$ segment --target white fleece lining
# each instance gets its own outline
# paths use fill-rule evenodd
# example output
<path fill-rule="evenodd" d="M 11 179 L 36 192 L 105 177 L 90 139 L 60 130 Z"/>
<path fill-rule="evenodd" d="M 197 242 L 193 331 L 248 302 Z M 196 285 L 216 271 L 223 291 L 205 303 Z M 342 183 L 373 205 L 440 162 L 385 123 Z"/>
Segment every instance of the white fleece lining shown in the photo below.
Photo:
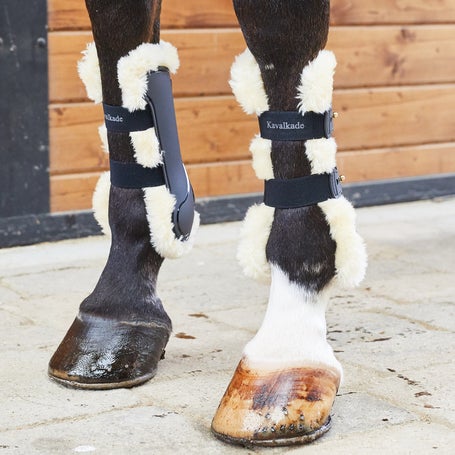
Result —
<path fill-rule="evenodd" d="M 270 294 L 266 313 L 260 329 L 255 336 L 244 348 L 244 359 L 250 367 L 264 370 L 307 366 L 322 367 L 327 366 L 337 371 L 342 377 L 342 367 L 335 357 L 333 351 L 326 338 L 326 324 L 325 313 L 328 301 L 328 292 L 314 293 L 290 281 L 286 274 L 276 265 L 272 263 Z"/>
<path fill-rule="evenodd" d="M 119 85 L 122 92 L 122 105 L 131 112 L 146 108 L 145 94 L 147 90 L 147 72 L 156 71 L 161 66 L 167 67 L 171 73 L 175 73 L 179 66 L 179 60 L 176 48 L 169 43 L 162 41 L 158 44 L 144 43 L 119 60 L 117 67 Z M 196 232 L 199 225 L 199 216 L 196 211 L 190 238 L 184 242 L 176 238 L 173 231 L 172 214 L 176 203 L 175 198 L 165 186 L 149 188 L 143 188 L 145 205 L 150 232 L 151 242 L 158 253 L 162 256 L 168 258 L 176 258 L 185 254 L 192 248 Z M 155 167 L 163 161 L 154 127 L 145 131 L 130 133 L 131 142 L 135 151 L 135 158 L 138 163 L 146 167 Z"/>
<path fill-rule="evenodd" d="M 157 71 L 160 66 L 167 67 L 172 74 L 175 74 L 179 66 L 179 60 L 176 48 L 169 43 L 161 40 L 160 43 L 143 43 L 133 50 L 126 56 L 120 58 L 117 65 L 118 79 L 122 94 L 122 105 L 131 112 L 141 109 L 145 109 L 147 103 L 144 98 L 147 90 L 147 73 L 150 71 Z"/>
<path fill-rule="evenodd" d="M 172 230 L 174 226 L 172 222 L 172 214 L 175 204 L 175 197 L 169 192 L 165 186 L 146 188 L 143 189 L 148 222 L 150 230 L 151 243 L 159 254 L 163 257 L 170 258 L 177 258 L 189 252 L 193 246 L 196 232 L 199 226 L 200 220 L 199 215 L 196 211 L 195 214 L 190 238 L 185 241 L 178 240 Z"/>
<path fill-rule="evenodd" d="M 101 80 L 99 64 L 96 47 L 94 41 L 87 44 L 85 51 L 80 52 L 84 55 L 78 62 L 77 67 L 79 76 L 85 87 L 89 99 L 98 104 L 103 101 Z M 109 172 L 105 172 L 100 175 L 92 197 L 92 209 L 96 220 L 102 229 L 104 234 L 110 236 L 111 233 L 108 218 L 108 211 L 110 187 L 110 176 Z M 101 141 L 103 151 L 108 154 L 107 130 L 103 123 L 98 129 L 98 133 Z"/>
<path fill-rule="evenodd" d="M 269 237 L 275 209 L 261 204 L 250 207 L 245 217 L 240 234 L 240 240 L 237 252 L 237 258 L 246 275 L 258 280 L 265 281 L 270 278 L 270 267 L 266 259 L 265 249 Z M 236 99 L 246 113 L 259 115 L 269 109 L 268 99 L 264 87 L 259 67 L 254 57 L 248 48 L 244 52 L 237 56 L 231 68 L 231 79 L 229 83 Z M 271 141 L 256 135 L 251 142 L 250 149 L 253 160 L 252 164 L 258 179 L 270 179 L 274 177 L 271 156 Z"/>
<path fill-rule="evenodd" d="M 319 139 L 307 140 L 305 144 L 306 150 L 306 154 L 311 166 L 311 173 L 314 174 L 330 173 L 336 166 L 336 156 L 337 146 L 334 138 L 321 138 Z"/>
<path fill-rule="evenodd" d="M 101 143 L 102 149 L 104 153 L 109 154 L 108 138 L 106 125 L 104 123 L 98 127 L 98 132 Z"/>
<path fill-rule="evenodd" d="M 266 247 L 270 232 L 274 216 L 274 208 L 262 204 L 251 206 L 248 210 L 243 222 L 240 234 L 240 239 L 237 254 L 237 258 L 246 276 L 262 281 L 268 280 L 270 276 L 270 267 L 266 258 Z"/>
<path fill-rule="evenodd" d="M 364 242 L 356 232 L 354 208 L 343 196 L 338 199 L 332 199 L 318 205 L 323 211 L 330 228 L 331 235 L 337 246 L 335 262 L 337 282 L 343 287 L 357 286 L 364 276 L 367 262 Z M 333 89 L 333 79 L 336 63 L 334 53 L 323 49 L 302 71 L 298 88 L 298 109 L 303 114 L 308 111 L 323 113 L 331 108 Z M 246 275 L 259 279 L 266 279 L 269 275 L 269 267 L 265 259 L 265 252 L 254 251 L 255 248 L 265 249 L 273 219 L 273 209 L 269 212 L 254 205 L 248 212 L 244 222 L 237 256 Z M 231 70 L 231 79 L 230 84 L 237 100 L 247 114 L 260 114 L 269 108 L 258 64 L 248 49 L 236 58 Z M 310 163 L 312 174 L 330 173 L 336 166 L 336 142 L 332 137 L 305 141 L 306 154 Z M 271 159 L 271 142 L 256 136 L 251 143 L 250 150 L 253 156 L 253 167 L 258 178 L 266 180 L 274 177 Z"/>
<path fill-rule="evenodd" d="M 336 59 L 332 51 L 322 50 L 315 59 L 308 64 L 302 71 L 300 80 L 300 84 L 297 89 L 299 102 L 298 106 L 299 110 L 302 114 L 308 111 L 312 111 L 318 113 L 323 113 L 330 108 L 332 100 L 333 84 L 333 79 L 336 66 Z"/>
<path fill-rule="evenodd" d="M 250 147 L 250 151 L 252 154 L 253 161 L 252 164 L 253 168 L 258 179 L 265 180 L 274 179 L 273 167 L 271 157 L 272 141 L 261 137 L 258 135 L 256 135 L 251 142 Z"/>
<path fill-rule="evenodd" d="M 259 67 L 254 57 L 248 48 L 244 52 L 237 56 L 231 68 L 231 79 L 229 83 L 236 99 L 246 114 L 257 114 L 258 116 L 269 109 L 268 100 L 264 87 Z"/>
<path fill-rule="evenodd" d="M 106 171 L 100 175 L 100 177 L 96 185 L 92 198 L 92 209 L 96 220 L 102 229 L 103 234 L 110 236 L 111 234 L 108 217 L 108 212 L 110 188 L 110 172 Z M 98 132 L 102 145 L 102 149 L 104 153 L 108 154 L 109 152 L 108 148 L 107 131 L 105 124 L 103 124 L 98 127 Z"/>
<path fill-rule="evenodd" d="M 96 185 L 95 190 L 92 197 L 92 205 L 95 219 L 101 227 L 104 234 L 110 236 L 111 234 L 109 223 L 108 209 L 109 205 L 110 183 L 110 175 L 109 170 L 101 174 L 99 179 Z"/>
<path fill-rule="evenodd" d="M 367 257 L 365 245 L 363 240 L 356 231 L 355 223 L 356 215 L 352 204 L 342 196 L 340 198 L 328 200 L 318 204 L 324 213 L 326 219 L 330 229 L 331 238 L 337 243 L 335 260 L 336 274 L 336 282 L 343 288 L 349 288 L 358 286 L 365 276 L 367 265 Z"/>
<path fill-rule="evenodd" d="M 351 204 L 343 197 L 331 199 L 318 204 L 324 214 L 330 229 L 331 236 L 337 245 L 335 258 L 336 280 L 341 287 L 348 288 L 357 286 L 362 280 L 366 272 L 367 258 L 364 242 L 356 232 L 355 219 L 355 212 Z M 331 108 L 333 89 L 333 78 L 337 60 L 332 52 L 324 50 L 303 69 L 298 89 L 299 111 L 303 114 L 308 111 L 323 113 Z M 336 166 L 336 142 L 332 137 L 305 141 L 306 155 L 311 165 L 312 174 L 330 173 Z"/>
<path fill-rule="evenodd" d="M 103 101 L 101 80 L 99 64 L 96 47 L 94 42 L 89 42 L 85 50 L 81 52 L 84 56 L 79 61 L 77 67 L 80 78 L 85 86 L 88 98 L 98 104 Z"/>
<path fill-rule="evenodd" d="M 135 152 L 135 158 L 137 163 L 143 166 L 152 168 L 157 166 L 162 163 L 162 156 L 160 151 L 159 144 L 155 131 L 155 128 L 150 128 L 143 131 L 130 132 L 129 134 L 131 142 Z"/>

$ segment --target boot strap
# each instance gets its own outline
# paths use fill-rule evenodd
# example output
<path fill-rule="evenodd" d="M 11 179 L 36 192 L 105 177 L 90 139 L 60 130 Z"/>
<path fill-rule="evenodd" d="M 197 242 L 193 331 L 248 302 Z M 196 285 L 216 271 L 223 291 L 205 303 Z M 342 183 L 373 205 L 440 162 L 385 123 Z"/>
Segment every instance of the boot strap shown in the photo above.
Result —
<path fill-rule="evenodd" d="M 262 138 L 277 141 L 303 141 L 322 138 L 330 138 L 333 131 L 333 113 L 331 108 L 329 110 L 321 114 L 313 112 L 306 112 L 302 115 L 300 112 L 278 111 L 267 111 L 262 113 L 258 118 L 259 122 L 260 134 Z"/>
<path fill-rule="evenodd" d="M 138 131 L 143 131 L 153 127 L 154 125 L 150 107 L 147 105 L 146 110 L 138 110 L 131 112 L 127 109 L 121 106 L 114 106 L 103 103 L 104 118 L 107 130 L 116 133 L 126 133 Z"/>
<path fill-rule="evenodd" d="M 342 195 L 341 180 L 336 167 L 331 173 L 317 174 L 291 179 L 271 179 L 265 181 L 264 196 L 264 203 L 268 206 L 281 209 L 296 208 L 314 205 L 332 198 L 338 198 Z"/>
<path fill-rule="evenodd" d="M 193 190 L 183 163 L 181 155 L 176 122 L 170 75 L 166 68 L 161 68 L 157 71 L 152 71 L 147 74 L 147 90 L 145 97 L 147 104 L 146 109 L 130 112 L 125 108 L 118 106 L 103 105 L 106 125 L 107 130 L 114 133 L 125 133 L 135 131 L 141 131 L 154 127 L 162 155 L 163 164 L 155 168 L 147 168 L 137 163 L 122 163 L 111 160 L 111 185 L 127 188 L 144 188 L 165 185 L 170 193 L 175 197 L 175 203 L 172 218 L 174 232 L 177 238 L 184 240 L 189 237 L 193 225 L 195 204 Z"/>
<path fill-rule="evenodd" d="M 271 179 L 265 181 L 264 192 L 264 203 L 268 206 L 282 209 L 303 207 L 317 204 L 328 199 L 341 197 L 342 192 L 341 181 L 336 168 L 330 173 L 317 174 L 293 179 Z M 323 113 L 307 112 L 303 114 L 299 112 L 289 112 L 267 111 L 258 116 L 261 138 L 277 141 L 304 141 L 316 139 L 330 138 L 333 131 L 333 113 L 330 109 Z"/>

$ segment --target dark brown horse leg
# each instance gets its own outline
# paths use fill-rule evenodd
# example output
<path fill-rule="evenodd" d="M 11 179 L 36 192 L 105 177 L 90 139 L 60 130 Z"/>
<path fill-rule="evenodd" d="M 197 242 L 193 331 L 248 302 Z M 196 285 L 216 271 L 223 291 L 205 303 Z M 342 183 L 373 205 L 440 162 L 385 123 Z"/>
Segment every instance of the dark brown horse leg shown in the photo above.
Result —
<path fill-rule="evenodd" d="M 152 245 L 151 240 L 143 189 L 126 189 L 111 186 L 109 198 L 109 221 L 112 238 L 111 248 L 107 263 L 93 292 L 81 304 L 79 314 L 49 363 L 49 376 L 67 386 L 87 388 L 103 388 L 130 387 L 141 383 L 153 377 L 171 332 L 171 321 L 156 294 L 156 280 L 163 259 Z M 122 92 L 118 85 L 117 62 L 142 43 L 158 43 L 161 0 L 85 0 L 91 20 L 98 58 L 102 85 L 102 100 L 109 105 L 122 106 Z M 135 151 L 128 133 L 108 133 L 110 158 L 119 162 L 135 162 Z"/>
<path fill-rule="evenodd" d="M 242 359 L 214 417 L 212 429 L 216 436 L 228 442 L 249 445 L 284 445 L 310 442 L 324 434 L 330 427 L 330 411 L 342 377 L 341 367 L 326 339 L 325 311 L 329 290 L 336 283 L 351 285 L 360 281 L 364 273 L 365 257 L 362 241 L 355 232 L 352 206 L 343 197 L 296 208 L 273 208 L 264 204 L 251 208 L 245 220 L 244 239 L 239 250 L 239 258 L 249 275 L 258 275 L 271 268 L 271 284 L 269 304 L 262 326 L 255 337 L 245 347 Z M 329 23 L 329 0 L 234 0 L 234 5 L 249 51 L 238 57 L 233 67 L 231 84 L 235 94 L 246 112 L 260 114 L 265 111 L 315 112 L 319 114 L 330 111 L 335 60 L 333 54 L 322 50 L 326 43 Z M 259 178 L 288 180 L 313 174 L 328 174 L 334 169 L 336 145 L 333 139 L 319 136 L 310 140 L 270 140 L 258 137 L 253 140 L 251 148 L 255 170 Z M 262 239 L 262 247 L 253 243 Z"/>

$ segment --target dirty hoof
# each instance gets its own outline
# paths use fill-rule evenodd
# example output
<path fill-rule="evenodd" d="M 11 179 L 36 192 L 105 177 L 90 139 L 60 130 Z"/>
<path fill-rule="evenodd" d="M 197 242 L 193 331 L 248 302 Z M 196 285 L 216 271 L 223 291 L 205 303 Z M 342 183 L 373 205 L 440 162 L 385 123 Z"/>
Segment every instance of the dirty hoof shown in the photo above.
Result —
<path fill-rule="evenodd" d="M 309 443 L 320 437 L 330 429 L 330 413 L 340 381 L 340 375 L 335 370 L 322 367 L 308 367 L 266 371 L 249 368 L 243 359 L 238 366 L 220 404 L 212 423 L 212 431 L 216 437 L 226 442 L 243 445 L 278 446 Z"/>
<path fill-rule="evenodd" d="M 155 323 L 120 321 L 79 313 L 57 350 L 51 359 L 49 364 L 48 375 L 54 380 L 66 386 L 77 388 L 96 389 L 109 389 L 136 386 L 152 378 L 156 372 L 158 362 L 162 356 L 170 334 L 171 328 L 165 324 Z"/>

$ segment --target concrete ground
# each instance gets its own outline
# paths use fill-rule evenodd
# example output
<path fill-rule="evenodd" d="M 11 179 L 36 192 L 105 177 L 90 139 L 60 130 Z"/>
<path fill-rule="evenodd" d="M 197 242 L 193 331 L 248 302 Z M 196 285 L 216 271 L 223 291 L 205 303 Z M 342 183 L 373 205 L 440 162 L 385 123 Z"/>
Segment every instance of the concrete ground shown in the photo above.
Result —
<path fill-rule="evenodd" d="M 160 294 L 174 323 L 174 332 L 156 377 L 141 387 L 108 391 L 84 391 L 67 389 L 50 381 L 46 376 L 47 362 L 75 316 L 79 303 L 95 285 L 108 251 L 108 240 L 98 237 L 0 250 L 0 454 L 61 454 L 84 453 L 107 454 L 229 454 L 233 453 L 372 454 L 455 454 L 454 330 L 455 260 L 455 199 L 358 209 L 359 230 L 367 241 L 370 265 L 366 279 L 359 289 L 351 292 L 340 292 L 333 300 L 328 313 L 328 337 L 345 369 L 345 379 L 333 409 L 333 430 L 312 445 L 303 447 L 255 450 L 228 446 L 212 437 L 209 430 L 211 419 L 240 357 L 242 348 L 259 327 L 266 307 L 268 287 L 243 277 L 235 259 L 239 222 L 202 227 L 197 245 L 188 257 L 164 263 L 159 282 Z"/>

